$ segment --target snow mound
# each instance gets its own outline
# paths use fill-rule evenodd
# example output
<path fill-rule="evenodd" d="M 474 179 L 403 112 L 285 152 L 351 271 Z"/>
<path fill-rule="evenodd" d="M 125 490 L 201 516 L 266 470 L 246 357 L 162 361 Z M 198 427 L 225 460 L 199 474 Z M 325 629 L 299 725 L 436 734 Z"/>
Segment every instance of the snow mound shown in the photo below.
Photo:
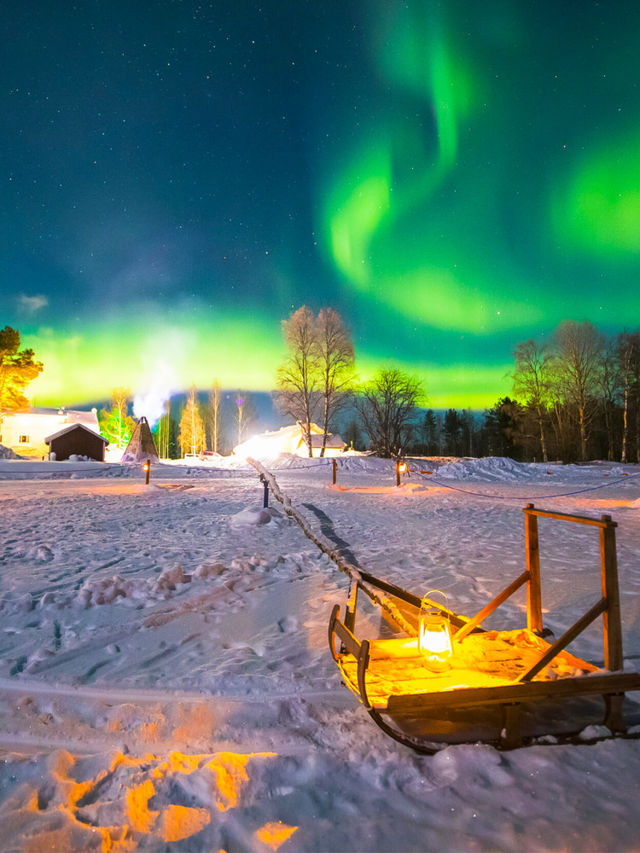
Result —
<path fill-rule="evenodd" d="M 22 459 L 25 457 L 21 457 L 12 450 L 4 445 L 0 445 L 0 459 Z"/>
<path fill-rule="evenodd" d="M 441 478 L 460 480 L 472 479 L 509 481 L 526 480 L 536 474 L 530 463 L 519 463 L 512 459 L 504 457 L 488 457 L 479 459 L 471 458 L 465 458 L 438 467 L 437 476 Z"/>
<path fill-rule="evenodd" d="M 165 570 L 155 578 L 150 579 L 126 578 L 118 575 L 108 578 L 87 581 L 78 591 L 75 602 L 86 608 L 114 603 L 119 598 L 142 602 L 152 602 L 166 597 L 180 586 L 191 582 L 192 576 L 184 573 L 181 565 Z"/>
<path fill-rule="evenodd" d="M 257 527 L 272 523 L 279 527 L 284 520 L 283 514 L 271 506 L 266 508 L 245 508 L 231 518 L 231 523 L 233 527 Z"/>

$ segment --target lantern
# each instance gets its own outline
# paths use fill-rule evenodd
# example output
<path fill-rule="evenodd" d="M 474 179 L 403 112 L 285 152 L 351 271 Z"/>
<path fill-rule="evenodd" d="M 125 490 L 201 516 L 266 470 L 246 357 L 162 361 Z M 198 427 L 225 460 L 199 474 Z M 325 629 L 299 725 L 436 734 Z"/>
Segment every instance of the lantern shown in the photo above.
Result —
<path fill-rule="evenodd" d="M 150 460 L 148 459 L 144 462 L 143 466 L 143 470 L 145 474 L 145 484 L 149 485 L 150 469 Z"/>
<path fill-rule="evenodd" d="M 450 668 L 450 660 L 452 653 L 452 648 L 449 619 L 445 613 L 429 597 L 435 594 L 442 596 L 446 605 L 447 598 L 445 594 L 437 590 L 432 590 L 422 598 L 420 612 L 418 646 L 419 650 L 426 657 L 425 665 L 430 669 L 437 672 L 446 670 Z"/>

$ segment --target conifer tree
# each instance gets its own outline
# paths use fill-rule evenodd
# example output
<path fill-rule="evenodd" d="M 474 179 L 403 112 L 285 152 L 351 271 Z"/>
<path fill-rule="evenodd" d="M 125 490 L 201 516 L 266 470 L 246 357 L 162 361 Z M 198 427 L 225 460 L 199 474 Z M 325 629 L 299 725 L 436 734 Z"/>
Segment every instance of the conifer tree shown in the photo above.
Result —
<path fill-rule="evenodd" d="M 28 400 L 24 393 L 25 387 L 43 371 L 43 364 L 35 360 L 33 349 L 20 350 L 20 332 L 6 325 L 0 332 L 0 424 L 3 413 L 18 410 L 28 406 Z"/>

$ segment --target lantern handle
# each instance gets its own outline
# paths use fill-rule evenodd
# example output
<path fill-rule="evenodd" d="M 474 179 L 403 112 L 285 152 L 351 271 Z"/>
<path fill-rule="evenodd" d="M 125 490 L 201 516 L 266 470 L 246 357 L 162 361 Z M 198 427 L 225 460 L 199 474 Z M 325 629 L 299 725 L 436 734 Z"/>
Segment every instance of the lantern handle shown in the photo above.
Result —
<path fill-rule="evenodd" d="M 420 610 L 424 610 L 422 609 L 425 608 L 425 600 L 430 600 L 430 597 L 434 594 L 436 594 L 443 597 L 444 601 L 444 609 L 448 611 L 448 597 L 445 593 L 437 589 L 433 589 L 429 591 L 422 597 Z"/>

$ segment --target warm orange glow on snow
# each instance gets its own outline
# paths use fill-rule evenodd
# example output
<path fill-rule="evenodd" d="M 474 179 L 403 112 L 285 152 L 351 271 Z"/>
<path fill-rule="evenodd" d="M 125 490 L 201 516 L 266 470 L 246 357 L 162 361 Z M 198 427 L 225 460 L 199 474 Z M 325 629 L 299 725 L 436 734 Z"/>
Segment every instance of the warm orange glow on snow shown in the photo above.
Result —
<path fill-rule="evenodd" d="M 160 835 L 165 842 L 173 842 L 182 840 L 196 834 L 211 822 L 211 816 L 208 810 L 201 808 L 193 808 L 172 804 L 162 811 L 160 830 Z"/>
<path fill-rule="evenodd" d="M 257 839 L 275 851 L 299 828 L 296 826 L 289 826 L 280 822 L 271 822 L 266 824 L 254 833 Z"/>
<path fill-rule="evenodd" d="M 339 485 L 331 485 L 326 488 L 333 490 L 343 492 L 347 492 L 369 494 L 386 494 L 396 496 L 400 495 L 405 496 L 418 496 L 423 497 L 435 488 L 431 485 L 427 486 L 419 483 L 403 483 L 400 487 L 394 486 L 347 487 Z"/>
<path fill-rule="evenodd" d="M 243 755 L 230 752 L 226 753 L 218 753 L 206 766 L 216 775 L 217 789 L 214 793 L 217 805 L 221 812 L 237 806 L 242 788 L 249 780 L 246 768 L 248 762 L 254 755 Z M 260 757 L 274 756 L 274 753 L 258 753 Z"/>
<path fill-rule="evenodd" d="M 85 849 L 96 849 L 96 837 L 102 853 L 130 853 L 138 849 L 144 837 L 169 844 L 191 838 L 217 819 L 220 813 L 242 805 L 242 792 L 249 780 L 248 767 L 251 761 L 276 757 L 272 752 L 244 754 L 226 752 L 188 755 L 175 750 L 163 756 L 147 754 L 139 758 L 117 753 L 109 765 L 88 778 L 81 778 L 83 763 L 66 750 L 58 750 L 50 768 L 56 788 L 46 796 L 50 797 L 49 807 L 60 811 L 60 824 L 53 829 L 48 826 L 30 836 L 20 849 L 26 851 Z M 199 773 L 195 788 L 204 794 L 203 804 L 210 807 L 191 807 L 170 801 L 181 776 L 188 776 Z M 275 821 L 262 827 L 253 833 L 274 851 L 297 829 Z M 111 800 L 103 817 L 110 816 L 107 822 L 100 826 L 101 813 L 91 811 L 96 794 L 106 782 L 114 785 L 119 794 Z M 25 791 L 24 809 L 41 813 L 39 789 Z"/>
<path fill-rule="evenodd" d="M 159 811 L 151 811 L 148 806 L 149 799 L 154 796 L 155 792 L 154 784 L 148 778 L 144 783 L 128 791 L 126 797 L 128 819 L 133 830 L 143 833 L 148 833 L 153 826 L 159 814 Z"/>

